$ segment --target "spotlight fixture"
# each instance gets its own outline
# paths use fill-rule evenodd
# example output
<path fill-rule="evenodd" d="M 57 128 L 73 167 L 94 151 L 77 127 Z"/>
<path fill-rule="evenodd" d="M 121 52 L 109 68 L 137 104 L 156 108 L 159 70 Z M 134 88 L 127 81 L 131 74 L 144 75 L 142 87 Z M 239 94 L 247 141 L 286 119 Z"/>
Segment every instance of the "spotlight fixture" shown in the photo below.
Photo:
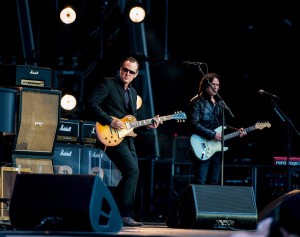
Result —
<path fill-rule="evenodd" d="M 76 13 L 73 8 L 69 7 L 67 7 L 63 9 L 60 13 L 60 18 L 62 22 L 66 24 L 70 24 L 74 22 L 76 18 Z"/>
<path fill-rule="evenodd" d="M 65 94 L 61 99 L 61 106 L 64 110 L 68 110 L 69 111 L 75 108 L 77 104 L 77 100 L 76 99 L 73 95 L 69 94 Z"/>
<path fill-rule="evenodd" d="M 139 109 L 142 105 L 142 99 L 138 94 L 137 96 L 137 109 Z"/>
<path fill-rule="evenodd" d="M 135 23 L 139 23 L 143 22 L 146 16 L 146 12 L 144 8 L 141 3 L 137 3 L 133 5 L 129 8 L 129 17 L 131 21 Z"/>

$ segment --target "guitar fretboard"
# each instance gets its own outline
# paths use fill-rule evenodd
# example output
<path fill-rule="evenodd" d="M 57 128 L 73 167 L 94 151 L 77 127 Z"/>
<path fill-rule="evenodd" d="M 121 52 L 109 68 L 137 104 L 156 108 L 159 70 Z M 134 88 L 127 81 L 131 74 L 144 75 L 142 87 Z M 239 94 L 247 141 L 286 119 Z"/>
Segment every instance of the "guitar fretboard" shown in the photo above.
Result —
<path fill-rule="evenodd" d="M 143 120 L 131 122 L 128 124 L 130 124 L 130 128 L 134 128 L 143 126 L 147 125 L 152 124 L 153 119 L 145 119 L 147 120 Z M 173 115 L 165 115 L 167 116 L 162 116 L 158 118 L 156 118 L 160 121 L 165 121 L 173 119 Z"/>
<path fill-rule="evenodd" d="M 239 136 L 240 132 L 238 131 L 231 133 L 224 136 L 224 140 L 228 140 L 237 136 Z M 256 126 L 255 125 L 244 129 L 247 133 L 248 132 L 255 130 Z"/>

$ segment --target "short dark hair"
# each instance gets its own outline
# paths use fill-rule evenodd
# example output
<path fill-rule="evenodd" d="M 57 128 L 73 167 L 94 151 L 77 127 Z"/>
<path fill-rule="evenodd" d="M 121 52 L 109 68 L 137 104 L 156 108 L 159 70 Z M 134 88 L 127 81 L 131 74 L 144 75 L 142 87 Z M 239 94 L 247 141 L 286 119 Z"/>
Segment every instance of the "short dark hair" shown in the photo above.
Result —
<path fill-rule="evenodd" d="M 132 63 L 136 63 L 138 67 L 139 70 L 139 63 L 137 59 L 131 56 L 128 57 L 122 60 L 120 66 L 122 67 L 123 66 L 125 61 L 128 61 Z"/>

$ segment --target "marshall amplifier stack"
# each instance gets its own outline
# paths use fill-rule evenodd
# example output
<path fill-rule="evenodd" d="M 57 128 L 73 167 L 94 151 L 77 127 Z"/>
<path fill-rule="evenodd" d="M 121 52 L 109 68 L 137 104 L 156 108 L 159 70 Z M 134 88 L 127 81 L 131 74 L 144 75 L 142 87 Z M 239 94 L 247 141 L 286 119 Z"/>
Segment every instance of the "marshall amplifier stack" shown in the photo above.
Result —
<path fill-rule="evenodd" d="M 90 146 L 86 145 L 74 144 L 61 144 L 56 144 L 53 159 L 54 173 L 60 174 L 73 175 L 79 174 L 86 175 L 92 175 L 99 176 L 104 182 L 107 186 L 116 186 L 121 178 L 121 175 L 119 171 L 107 156 L 103 150 Z"/>
<path fill-rule="evenodd" d="M 20 170 L 26 170 L 30 173 L 53 173 L 53 168 L 52 161 L 56 138 L 60 114 L 60 104 L 61 92 L 57 90 L 48 90 L 36 88 L 24 87 L 19 87 L 16 101 L 17 107 L 16 112 L 16 132 L 15 134 L 11 157 L 13 165 Z M 14 185 L 14 180 L 11 182 L 4 182 L 4 175 L 1 178 L 1 190 L 11 190 Z M 9 219 L 10 217 L 3 213 L 1 218 Z M 10 199 L 11 192 L 5 198 Z M 14 168 L 6 172 L 14 172 Z M 9 177 L 13 177 L 13 173 Z"/>
<path fill-rule="evenodd" d="M 12 152 L 14 155 L 11 161 L 15 163 L 15 157 L 16 156 L 23 156 L 22 159 L 32 159 L 45 157 L 51 160 L 53 155 L 60 115 L 61 115 L 60 107 L 61 91 L 51 89 L 52 73 L 52 69 L 48 68 L 29 65 L 2 64 L 0 67 L 0 86 L 12 88 L 16 89 L 16 109 L 14 118 L 16 122 L 16 134 Z"/>
<path fill-rule="evenodd" d="M 52 162 L 56 139 L 60 115 L 60 108 L 59 104 L 61 96 L 61 92 L 56 90 L 42 90 L 34 88 L 25 88 L 25 87 L 20 90 L 19 101 L 18 127 L 12 153 L 12 160 L 16 167 L 26 168 L 30 169 L 30 173 L 53 173 L 53 169 Z"/>
<path fill-rule="evenodd" d="M 99 176 L 107 186 L 111 186 L 113 187 L 117 185 L 120 179 L 121 175 L 119 171 L 109 159 L 103 150 L 97 148 L 97 137 L 95 129 L 95 122 L 79 120 L 73 120 L 61 118 L 59 123 L 55 148 L 53 159 L 54 172 L 60 174 L 79 174 Z"/>

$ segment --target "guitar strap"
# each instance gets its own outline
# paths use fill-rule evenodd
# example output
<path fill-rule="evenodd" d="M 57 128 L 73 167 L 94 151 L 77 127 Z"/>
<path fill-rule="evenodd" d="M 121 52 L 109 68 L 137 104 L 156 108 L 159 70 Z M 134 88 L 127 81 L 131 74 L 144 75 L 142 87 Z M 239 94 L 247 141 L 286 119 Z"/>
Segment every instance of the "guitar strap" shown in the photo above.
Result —
<path fill-rule="evenodd" d="M 227 129 L 228 128 L 234 131 L 238 131 L 240 129 L 238 128 L 237 128 L 227 125 Z"/>
<path fill-rule="evenodd" d="M 103 148 L 104 154 L 106 151 L 107 146 L 105 144 Z"/>

